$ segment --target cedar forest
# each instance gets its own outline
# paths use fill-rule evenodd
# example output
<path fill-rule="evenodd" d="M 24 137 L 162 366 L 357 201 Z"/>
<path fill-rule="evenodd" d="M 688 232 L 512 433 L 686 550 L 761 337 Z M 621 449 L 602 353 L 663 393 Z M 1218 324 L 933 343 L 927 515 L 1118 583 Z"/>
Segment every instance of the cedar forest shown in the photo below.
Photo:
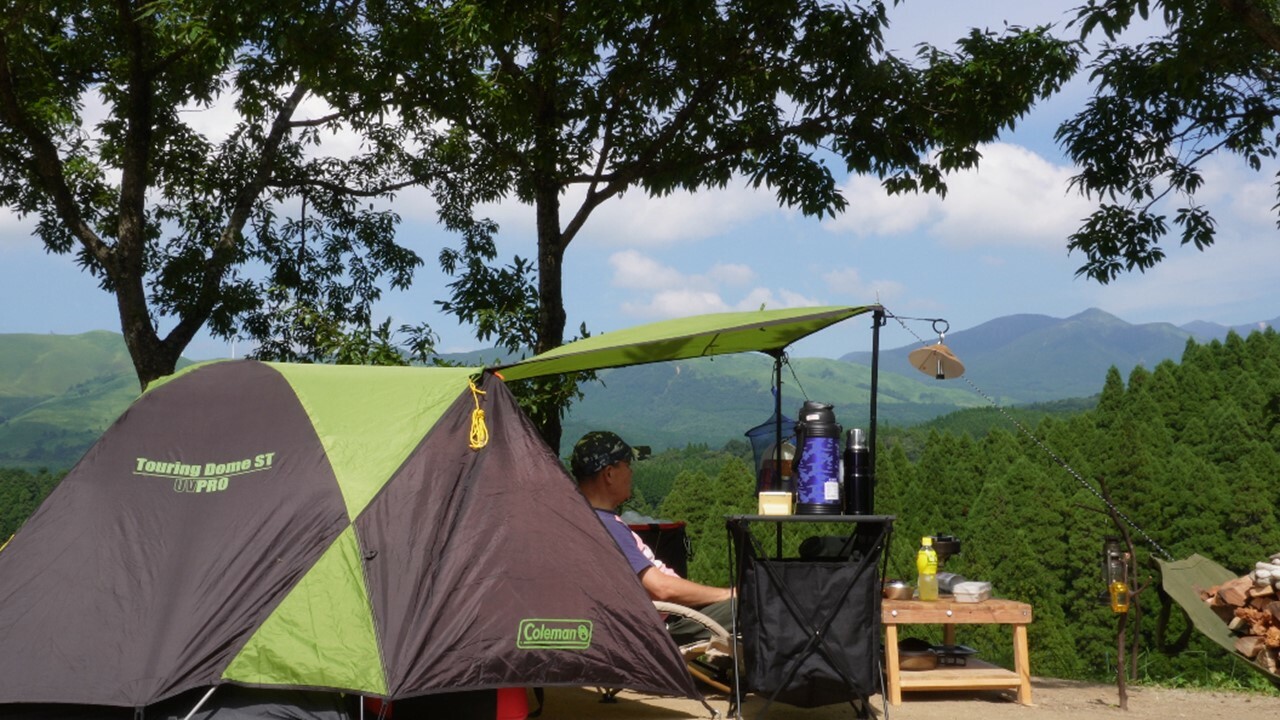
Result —
<path fill-rule="evenodd" d="M 1107 681 L 1115 676 L 1115 620 L 1104 600 L 1101 561 L 1104 537 L 1118 534 L 1098 493 L 1100 479 L 1118 511 L 1129 519 L 1137 553 L 1137 582 L 1151 588 L 1138 596 L 1140 630 L 1137 679 L 1184 685 L 1261 687 L 1264 679 L 1191 630 L 1176 606 L 1167 619 L 1161 617 L 1154 558 L 1181 559 L 1198 552 L 1239 573 L 1280 549 L 1280 426 L 1280 335 L 1270 329 L 1203 345 L 1189 341 L 1179 364 L 1168 360 L 1151 369 L 1137 367 L 1126 380 L 1113 367 L 1093 409 L 1064 416 L 1049 416 L 1023 433 L 1013 419 L 980 436 L 915 428 L 885 428 L 877 460 L 876 513 L 896 515 L 887 576 L 914 580 L 914 555 L 920 536 L 947 534 L 962 538 L 962 553 L 948 560 L 943 570 L 992 583 L 996 595 L 1032 603 L 1036 617 L 1029 630 L 1032 666 L 1039 676 Z M 723 516 L 755 512 L 750 452 L 744 442 L 734 441 L 717 451 L 700 445 L 664 452 L 636 465 L 635 495 L 627 506 L 643 514 L 686 521 L 691 544 L 690 577 L 719 585 L 728 582 L 728 548 Z M 0 542 L 9 537 L 57 483 L 60 473 L 0 469 Z M 958 637 L 992 662 L 1012 666 L 1005 627 L 973 626 Z M 940 642 L 937 628 L 907 627 L 904 633 Z"/>

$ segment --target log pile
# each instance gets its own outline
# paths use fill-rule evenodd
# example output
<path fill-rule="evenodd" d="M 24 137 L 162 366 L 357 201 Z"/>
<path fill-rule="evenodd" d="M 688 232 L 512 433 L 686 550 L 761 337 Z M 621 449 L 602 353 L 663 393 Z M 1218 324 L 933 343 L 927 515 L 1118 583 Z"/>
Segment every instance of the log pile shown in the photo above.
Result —
<path fill-rule="evenodd" d="M 1277 673 L 1280 661 L 1277 656 L 1280 649 L 1280 553 L 1276 553 L 1266 561 L 1258 562 L 1250 573 L 1213 587 L 1201 593 L 1203 599 L 1227 622 L 1230 629 L 1237 634 L 1235 650 L 1273 674 Z"/>

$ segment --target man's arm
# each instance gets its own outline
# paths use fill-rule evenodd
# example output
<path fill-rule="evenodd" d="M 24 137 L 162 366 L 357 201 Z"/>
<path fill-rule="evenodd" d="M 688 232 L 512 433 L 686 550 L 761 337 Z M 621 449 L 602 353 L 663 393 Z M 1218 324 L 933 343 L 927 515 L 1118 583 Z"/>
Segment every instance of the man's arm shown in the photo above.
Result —
<path fill-rule="evenodd" d="M 640 572 L 640 581 L 652 600 L 671 602 L 696 608 L 732 598 L 731 589 L 707 586 L 687 580 L 675 575 L 669 575 L 650 567 Z"/>

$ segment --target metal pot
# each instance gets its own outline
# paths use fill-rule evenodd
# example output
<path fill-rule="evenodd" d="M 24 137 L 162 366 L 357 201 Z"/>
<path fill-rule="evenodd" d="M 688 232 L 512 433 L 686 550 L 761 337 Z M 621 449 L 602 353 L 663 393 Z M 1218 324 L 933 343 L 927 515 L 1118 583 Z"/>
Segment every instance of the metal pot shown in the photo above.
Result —
<path fill-rule="evenodd" d="M 937 667 L 939 663 L 939 657 L 930 644 L 918 638 L 905 638 L 898 643 L 899 659 L 899 669 L 907 671 L 931 670 Z"/>
<path fill-rule="evenodd" d="M 900 651 L 899 656 L 899 669 L 906 671 L 914 671 L 931 670 L 937 668 L 939 663 L 938 655 L 933 650 L 926 650 L 924 651 L 918 651 L 906 652 Z"/>
<path fill-rule="evenodd" d="M 907 600 L 912 598 L 913 594 L 913 589 L 907 582 L 900 580 L 887 581 L 883 586 L 883 595 L 885 599 L 900 600 Z"/>

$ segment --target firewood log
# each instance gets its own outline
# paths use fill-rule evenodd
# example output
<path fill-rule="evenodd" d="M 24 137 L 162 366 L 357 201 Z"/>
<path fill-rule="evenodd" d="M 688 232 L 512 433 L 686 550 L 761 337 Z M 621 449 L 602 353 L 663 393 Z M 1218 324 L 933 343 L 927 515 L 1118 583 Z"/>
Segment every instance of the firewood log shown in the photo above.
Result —
<path fill-rule="evenodd" d="M 1279 624 L 1280 622 L 1280 601 L 1273 601 L 1267 605 L 1266 609 Z"/>
<path fill-rule="evenodd" d="M 1231 605 L 1238 607 L 1246 605 L 1248 597 L 1247 593 L 1253 585 L 1252 579 L 1248 576 L 1243 576 L 1222 584 L 1218 592 L 1219 599 Z"/>
<path fill-rule="evenodd" d="M 1280 628 L 1274 627 L 1270 627 L 1267 631 L 1264 637 L 1264 642 L 1265 646 L 1273 651 L 1280 647 Z"/>
<path fill-rule="evenodd" d="M 1223 604 L 1219 606 L 1210 606 L 1210 609 L 1225 623 L 1229 623 L 1234 617 L 1234 608 L 1229 605 Z"/>
<path fill-rule="evenodd" d="M 1261 652 L 1265 649 L 1265 641 L 1262 637 L 1251 635 L 1247 635 L 1236 638 L 1234 645 L 1236 651 L 1248 658 L 1253 659 Z"/>
<path fill-rule="evenodd" d="M 1274 674 L 1277 670 L 1277 661 L 1275 651 L 1268 649 L 1263 649 L 1256 657 L 1255 661 L 1261 666 L 1269 672 Z"/>

